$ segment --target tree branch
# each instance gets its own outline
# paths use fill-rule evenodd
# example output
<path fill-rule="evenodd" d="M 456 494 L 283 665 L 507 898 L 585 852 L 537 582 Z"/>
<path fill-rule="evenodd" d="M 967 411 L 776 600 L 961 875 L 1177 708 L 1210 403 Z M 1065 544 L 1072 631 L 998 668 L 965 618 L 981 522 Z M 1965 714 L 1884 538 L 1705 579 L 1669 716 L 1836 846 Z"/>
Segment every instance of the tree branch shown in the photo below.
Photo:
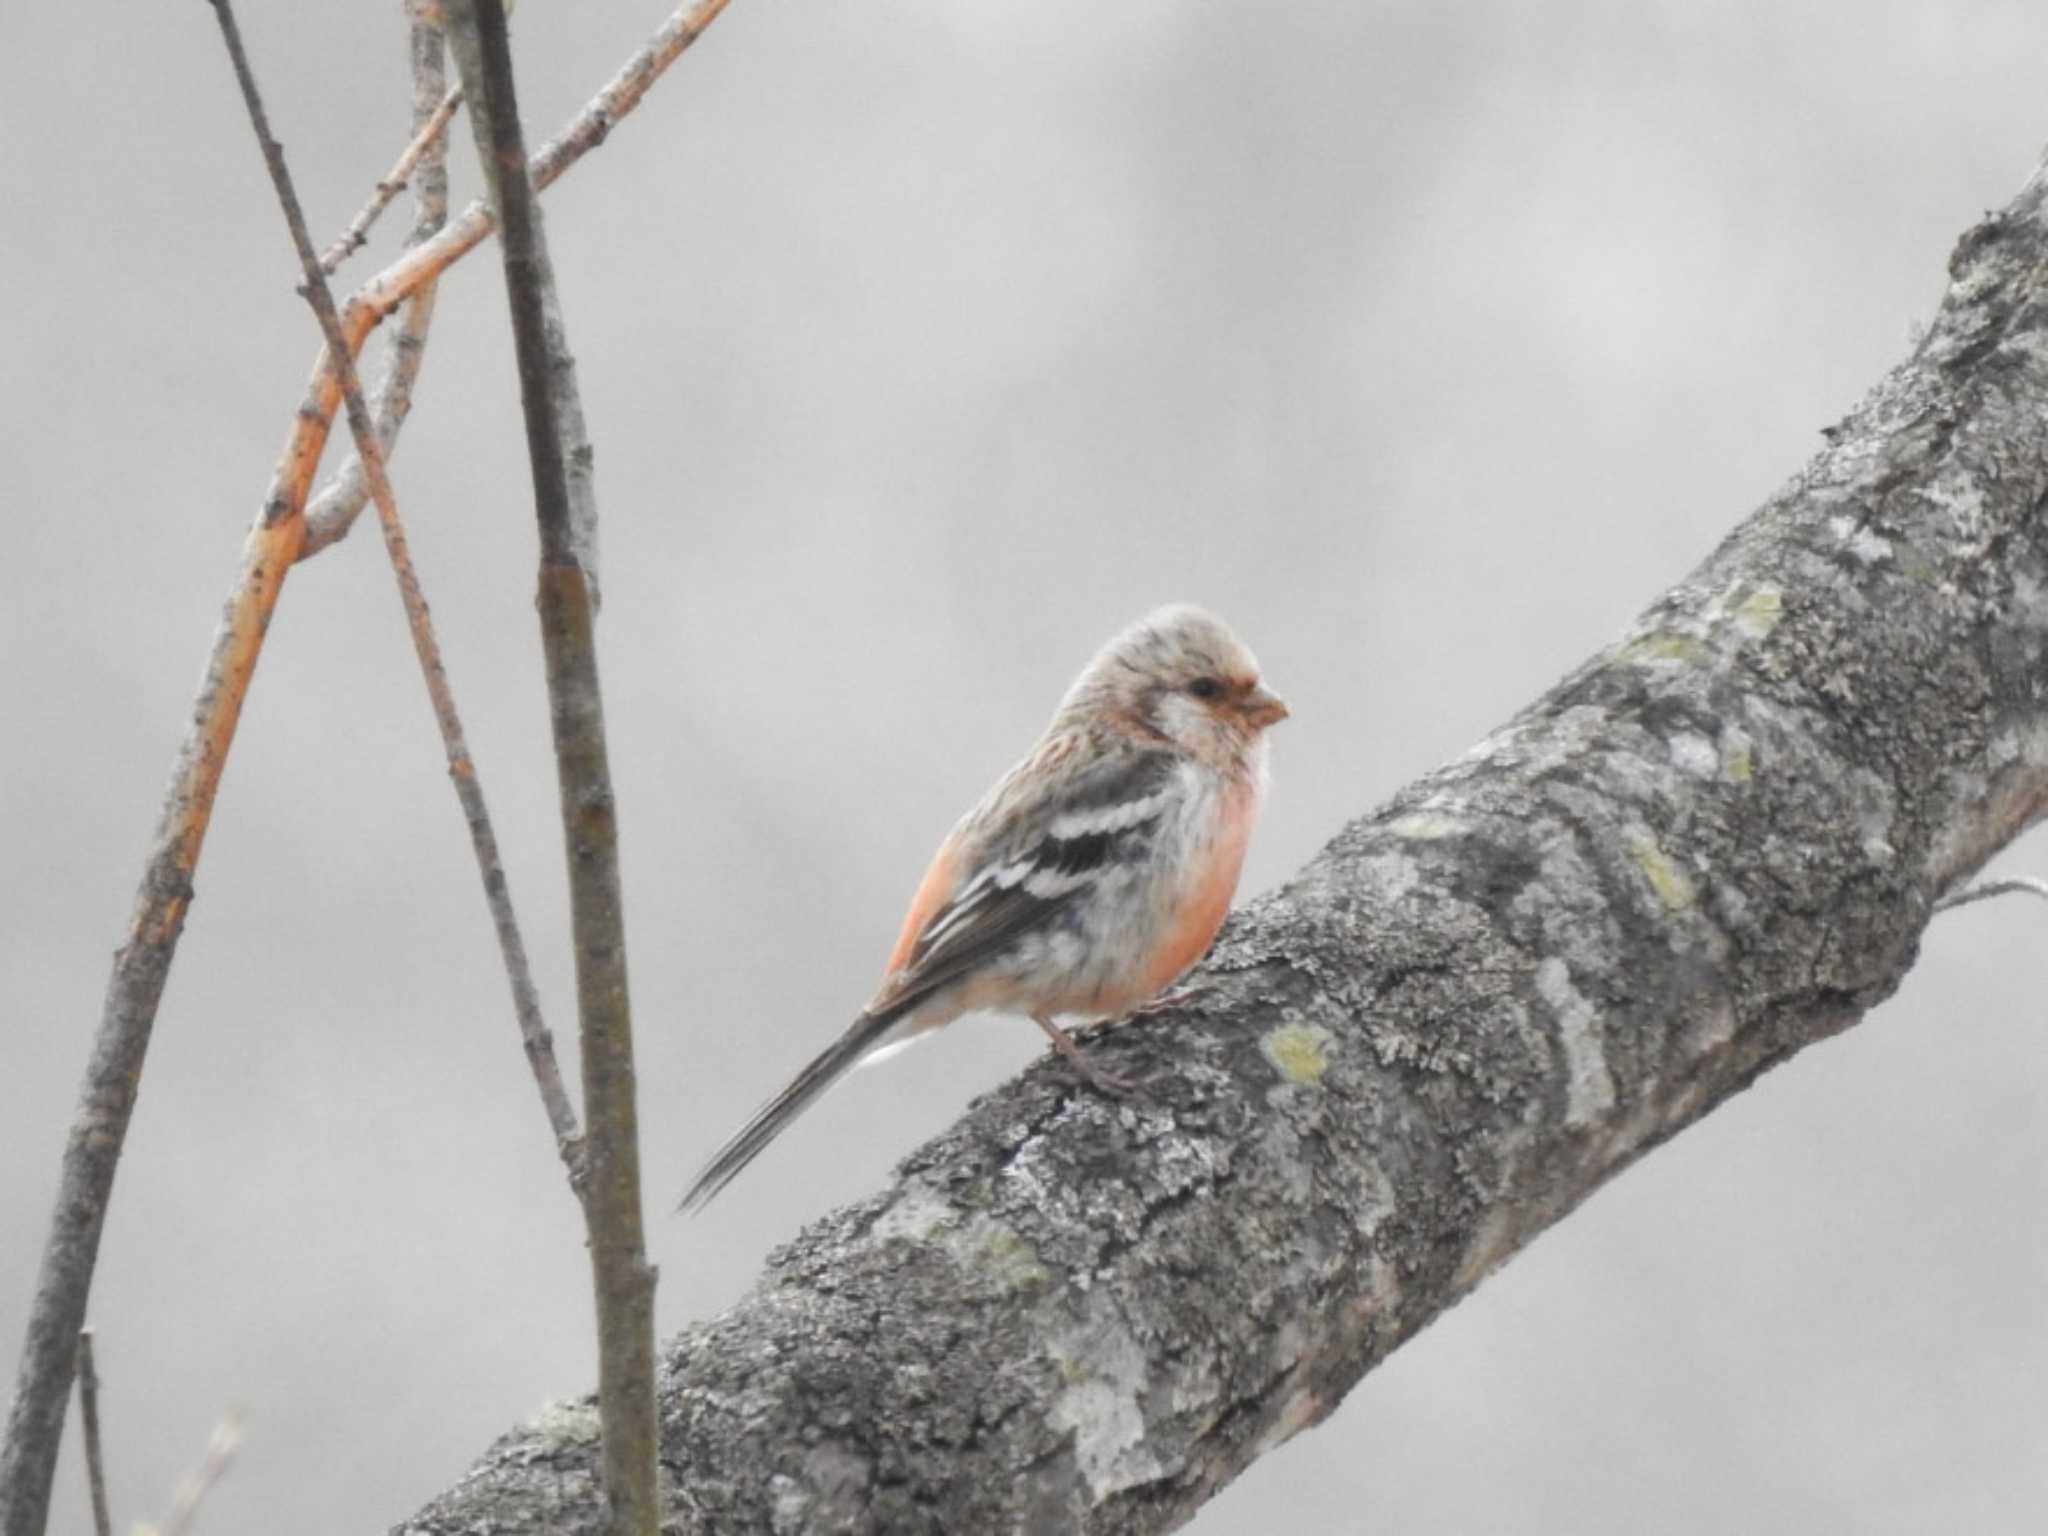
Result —
<path fill-rule="evenodd" d="M 414 172 L 416 218 L 405 243 L 408 251 L 426 243 L 446 228 L 448 208 L 445 134 L 429 130 L 443 109 L 460 92 L 447 89 L 444 37 L 438 0 L 407 0 L 413 87 L 413 145 L 422 147 Z M 413 392 L 423 363 L 434 314 L 437 281 L 421 284 L 405 299 L 399 326 L 388 341 L 388 363 L 375 391 L 378 442 L 388 461 L 410 412 Z M 310 499 L 306 511 L 307 532 L 301 558 L 345 536 L 368 499 L 368 486 L 359 457 L 350 456 L 325 488 Z"/>
<path fill-rule="evenodd" d="M 164 985 L 193 893 L 192 881 L 244 700 L 286 573 L 307 547 L 306 501 L 341 395 L 336 360 L 323 348 L 242 554 L 212 645 L 147 858 L 124 943 L 116 954 L 66 1145 L 0 1452 L 0 1536 L 41 1536 L 75 1368 L 75 1341 L 87 1308 L 107 1208 Z M 675 11 L 558 138 L 535 155 L 534 183 L 545 186 L 596 145 L 723 10 L 728 0 L 698 0 Z M 494 225 L 481 204 L 473 204 L 456 226 L 406 252 L 347 306 L 341 318 L 347 356 L 353 357 L 377 323 L 485 237 Z M 341 497 L 323 536 L 330 543 L 344 535 L 355 513 Z"/>
<path fill-rule="evenodd" d="M 98 1407 L 99 1380 L 95 1366 L 92 1329 L 81 1329 L 78 1341 L 78 1390 L 84 1455 L 95 1536 L 111 1536 L 111 1524 L 105 1477 L 102 1439 Z"/>
<path fill-rule="evenodd" d="M 2014 877 L 2006 879 L 1987 881 L 1972 887 L 1946 895 L 1936 903 L 1935 910 L 1940 912 L 2009 894 L 2029 894 L 2048 901 L 2048 882 L 2036 877 Z"/>
<path fill-rule="evenodd" d="M 212 0 L 251 122 L 305 277 L 303 289 L 340 373 L 345 407 L 360 461 L 379 516 L 389 558 L 449 766 L 449 772 L 465 818 L 499 944 L 527 1056 L 574 1192 L 583 1193 L 582 1143 L 543 1019 L 494 831 L 404 529 L 375 428 L 345 344 L 333 298 L 316 256 L 280 145 L 273 137 L 229 0 Z"/>
<path fill-rule="evenodd" d="M 501 0 L 445 0 L 478 146 L 497 211 L 539 528 L 539 609 L 569 872 L 586 1119 L 584 1207 L 598 1323 L 602 1480 L 612 1536 L 656 1536 L 658 1523 L 656 1394 L 653 1319 L 654 1272 L 645 1257 L 633 1051 L 615 802 L 609 767 L 595 639 L 595 516 L 587 443 L 571 442 L 581 422 L 535 187 L 529 176 Z M 582 499 L 573 485 L 581 463 Z"/>
<path fill-rule="evenodd" d="M 189 1536 L 204 1497 L 226 1473 L 241 1443 L 241 1425 L 238 1416 L 230 1412 L 220 1420 L 210 1435 L 206 1453 L 198 1467 L 181 1481 L 174 1497 L 171 1511 L 160 1528 L 142 1527 L 141 1536 Z"/>
<path fill-rule="evenodd" d="M 340 237 L 319 257 L 319 271 L 331 277 L 348 256 L 367 243 L 369 230 L 396 195 L 406 187 L 418 162 L 438 145 L 461 100 L 460 87 L 448 89 L 413 135 L 386 176 L 376 183 L 370 197 Z"/>
<path fill-rule="evenodd" d="M 249 532 L 172 774 L 123 944 L 115 955 L 76 1111 L 67 1135 L 56 1200 L 42 1256 L 0 1457 L 0 1536 L 41 1536 L 75 1360 L 76 1337 L 85 1315 L 113 1178 L 132 1113 L 160 997 L 193 894 L 192 880 L 239 715 L 284 577 L 299 553 L 305 525 L 289 503 L 272 496 Z"/>
<path fill-rule="evenodd" d="M 528 169 L 535 189 L 543 190 L 590 150 L 603 142 L 613 127 L 636 108 L 648 89 L 724 10 L 730 0 L 697 0 L 675 10 L 561 133 L 534 154 Z M 473 202 L 435 237 L 412 248 L 363 285 L 344 309 L 344 326 L 352 351 L 359 350 L 369 331 L 410 296 L 487 238 L 497 225 L 488 205 L 481 199 Z M 308 478 L 317 460 L 339 399 L 324 357 L 316 369 L 310 396 L 285 459 L 290 470 L 272 494 L 296 494 L 302 505 L 306 490 L 296 482 L 300 465 Z M 339 498 L 321 509 L 322 516 L 306 538 L 303 554 L 310 555 L 345 537 L 363 502 Z"/>
<path fill-rule="evenodd" d="M 1156 1532 L 1175 1528 L 1251 1461 L 1327 1415 L 1365 1373 L 1623 1168 L 1798 1051 L 1851 1025 L 1900 984 L 1934 905 L 2048 806 L 2048 242 L 2048 180 L 2039 172 L 2013 204 L 1963 236 L 1940 313 L 1918 349 L 1833 430 L 1819 456 L 1619 639 L 1479 746 L 1347 827 L 1287 886 L 1236 915 L 1204 968 L 1199 1000 L 1113 1031 L 1095 1047 L 1109 1066 L 1152 1084 L 1152 1104 L 1109 1105 L 1042 1064 L 998 1090 L 902 1165 L 891 1188 L 817 1223 L 779 1252 L 750 1296 L 668 1344 L 661 1419 L 673 1527 L 686 1532 Z M 401 1531 L 596 1531 L 591 1449 L 572 1407 L 516 1430 Z"/>

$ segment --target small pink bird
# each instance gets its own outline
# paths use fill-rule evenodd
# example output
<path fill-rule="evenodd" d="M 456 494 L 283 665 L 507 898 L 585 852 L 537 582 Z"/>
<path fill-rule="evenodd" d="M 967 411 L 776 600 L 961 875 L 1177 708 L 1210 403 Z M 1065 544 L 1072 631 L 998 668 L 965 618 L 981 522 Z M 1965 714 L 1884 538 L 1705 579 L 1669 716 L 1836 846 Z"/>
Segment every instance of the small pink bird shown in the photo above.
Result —
<path fill-rule="evenodd" d="M 1229 909 L 1267 781 L 1267 728 L 1288 716 L 1286 704 L 1263 687 L 1255 658 L 1221 621 L 1196 607 L 1177 604 L 1157 610 L 1112 639 L 1079 674 L 1033 752 L 995 785 L 946 837 L 917 890 L 877 993 L 844 1034 L 753 1116 L 705 1166 L 679 1208 L 702 1208 L 846 1069 L 977 1009 L 1032 1017 L 1083 1078 L 1108 1092 L 1124 1088 L 1095 1069 L 1055 1016 L 1118 1017 L 1157 997 L 1207 952 Z"/>

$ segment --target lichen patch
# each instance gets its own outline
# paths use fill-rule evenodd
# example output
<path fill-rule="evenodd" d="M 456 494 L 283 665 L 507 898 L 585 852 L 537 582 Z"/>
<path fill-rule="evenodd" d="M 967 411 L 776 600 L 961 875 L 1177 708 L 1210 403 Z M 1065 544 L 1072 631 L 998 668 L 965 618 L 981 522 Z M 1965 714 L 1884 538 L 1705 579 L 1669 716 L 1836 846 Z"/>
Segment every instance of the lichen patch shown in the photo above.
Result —
<path fill-rule="evenodd" d="M 1666 745 L 1674 766 L 1695 777 L 1704 778 L 1715 776 L 1720 770 L 1720 756 L 1714 743 L 1706 736 L 1696 732 L 1679 731 L 1666 738 Z"/>
<path fill-rule="evenodd" d="M 1163 1474 L 1157 1457 L 1148 1449 L 1141 1397 L 1147 1383 L 1144 1351 L 1120 1321 L 1099 1314 L 1051 1342 L 1050 1353 L 1066 1384 L 1052 1404 L 1049 1419 L 1055 1429 L 1073 1432 L 1075 1459 L 1094 1504 L 1120 1491 L 1155 1480 Z"/>
<path fill-rule="evenodd" d="M 531 1427 L 546 1443 L 558 1447 L 597 1444 L 601 1435 L 601 1419 L 596 1405 L 590 1401 L 557 1400 L 547 1403 L 531 1422 Z"/>
<path fill-rule="evenodd" d="M 1333 1038 L 1329 1031 L 1320 1026 L 1292 1021 L 1277 1027 L 1262 1036 L 1261 1047 L 1268 1059 L 1286 1080 L 1301 1086 L 1316 1086 L 1328 1068 L 1328 1048 Z"/>
<path fill-rule="evenodd" d="M 1730 725 L 1723 730 L 1719 742 L 1722 774 L 1731 783 L 1746 784 L 1751 781 L 1754 771 L 1754 749 L 1751 737 L 1738 726 Z"/>
<path fill-rule="evenodd" d="M 1012 1292 L 1038 1289 L 1049 1281 L 1050 1275 L 1030 1243 L 1009 1227 L 990 1219 L 974 1223 L 959 1245 L 971 1263 L 995 1280 L 1002 1290 Z"/>
<path fill-rule="evenodd" d="M 1830 530 L 1851 556 L 1863 564 L 1870 565 L 1889 558 L 1894 551 L 1891 542 L 1863 524 L 1860 520 L 1844 516 L 1837 516 L 1829 520 Z"/>
<path fill-rule="evenodd" d="M 1470 831 L 1469 823 L 1461 819 L 1426 810 L 1414 812 L 1398 817 L 1388 824 L 1388 831 L 1395 836 L 1408 840 L 1433 841 L 1457 836 Z"/>
<path fill-rule="evenodd" d="M 1556 1021 L 1566 1089 L 1566 1124 L 1576 1126 L 1591 1124 L 1611 1110 L 1616 1099 L 1613 1081 L 1604 1056 L 1597 1009 L 1571 982 L 1570 972 L 1562 960 L 1551 956 L 1540 963 L 1534 976 L 1538 994 L 1550 1008 Z"/>
<path fill-rule="evenodd" d="M 1627 849 L 1664 907 L 1671 912 L 1689 911 L 1696 903 L 1696 892 L 1690 879 L 1664 852 L 1648 828 L 1636 827 L 1627 834 Z"/>
<path fill-rule="evenodd" d="M 1783 615 L 1782 589 L 1770 584 L 1763 584 L 1751 591 L 1734 610 L 1733 619 L 1736 627 L 1747 637 L 1754 640 L 1766 638 L 1777 626 Z"/>
<path fill-rule="evenodd" d="M 1675 631 L 1661 631 L 1643 636 L 1628 643 L 1622 654 L 1625 660 L 1638 663 L 1676 662 L 1687 663 L 1697 660 L 1705 650 L 1699 638 Z"/>

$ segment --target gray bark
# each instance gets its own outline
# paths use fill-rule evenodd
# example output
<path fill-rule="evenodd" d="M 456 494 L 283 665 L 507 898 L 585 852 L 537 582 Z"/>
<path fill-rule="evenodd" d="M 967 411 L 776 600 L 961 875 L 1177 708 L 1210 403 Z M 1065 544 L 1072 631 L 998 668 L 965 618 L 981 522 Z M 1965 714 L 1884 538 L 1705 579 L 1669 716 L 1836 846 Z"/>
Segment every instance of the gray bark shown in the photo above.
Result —
<path fill-rule="evenodd" d="M 447 20 L 498 225 L 534 494 L 540 558 L 536 593 L 568 866 L 586 1124 L 579 1170 L 597 1319 L 602 1476 L 609 1536 L 654 1536 L 660 1525 L 655 1273 L 645 1256 L 635 1072 L 615 794 L 610 770 L 594 629 L 596 508 L 589 455 L 536 188 L 529 174 L 506 21 L 500 0 L 445 0 Z"/>
<path fill-rule="evenodd" d="M 1817 458 L 1624 636 L 1470 753 L 1346 828 L 1290 884 L 1232 919 L 1190 1004 L 1117 1030 L 1097 1047 L 1107 1068 L 1148 1081 L 1149 1102 L 1113 1104 L 1040 1066 L 992 1094 L 902 1166 L 892 1188 L 817 1223 L 780 1252 L 745 1301 L 669 1343 L 661 1396 L 669 1520 L 687 1532 L 1153 1532 L 1175 1528 L 1254 1458 L 1327 1415 L 1364 1373 L 1622 1168 L 1802 1048 L 1852 1024 L 1901 982 L 1935 902 L 2039 814 L 2048 790 L 2048 525 L 2048 186 L 2039 172 L 2013 205 L 1961 239 L 1942 308 L 1920 347 L 1827 437 Z M 591 1413 L 577 1404 L 515 1430 L 405 1532 L 597 1530 Z"/>

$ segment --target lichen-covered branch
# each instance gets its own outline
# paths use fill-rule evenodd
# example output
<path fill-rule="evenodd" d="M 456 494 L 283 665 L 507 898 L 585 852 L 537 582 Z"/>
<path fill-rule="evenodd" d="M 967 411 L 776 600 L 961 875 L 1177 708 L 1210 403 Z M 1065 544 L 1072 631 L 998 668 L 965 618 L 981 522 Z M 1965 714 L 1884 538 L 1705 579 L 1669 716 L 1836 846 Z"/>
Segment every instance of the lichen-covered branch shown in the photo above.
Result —
<path fill-rule="evenodd" d="M 645 1256 L 634 1063 L 615 799 L 609 765 L 594 628 L 596 519 L 590 463 L 536 191 L 523 141 L 505 18 L 499 0 L 444 0 L 478 145 L 498 219 L 539 532 L 538 606 L 568 865 L 586 1121 L 583 1198 L 598 1329 L 601 1483 L 611 1536 L 657 1536 L 658 1439 L 653 1311 L 655 1275 Z"/>
<path fill-rule="evenodd" d="M 1114 1069 L 1152 1085 L 1149 1103 L 1112 1104 L 1040 1066 L 985 1099 L 902 1166 L 892 1187 L 804 1231 L 739 1305 L 669 1344 L 661 1403 L 672 1529 L 690 1532 L 1156 1532 L 1175 1528 L 1252 1460 L 1325 1416 L 1366 1372 L 1614 1174 L 1796 1052 L 1852 1024 L 1900 984 L 1934 905 L 2048 806 L 2048 183 L 2038 173 L 2016 202 L 1963 237 L 1940 313 L 1920 347 L 1837 426 L 1814 461 L 1622 637 L 1468 754 L 1348 826 L 1289 884 L 1235 916 L 1206 967 L 1200 1000 L 1111 1032 L 1096 1048 Z M 403 1531 L 595 1531 L 591 1455 L 576 1408 L 517 1429 Z"/>

